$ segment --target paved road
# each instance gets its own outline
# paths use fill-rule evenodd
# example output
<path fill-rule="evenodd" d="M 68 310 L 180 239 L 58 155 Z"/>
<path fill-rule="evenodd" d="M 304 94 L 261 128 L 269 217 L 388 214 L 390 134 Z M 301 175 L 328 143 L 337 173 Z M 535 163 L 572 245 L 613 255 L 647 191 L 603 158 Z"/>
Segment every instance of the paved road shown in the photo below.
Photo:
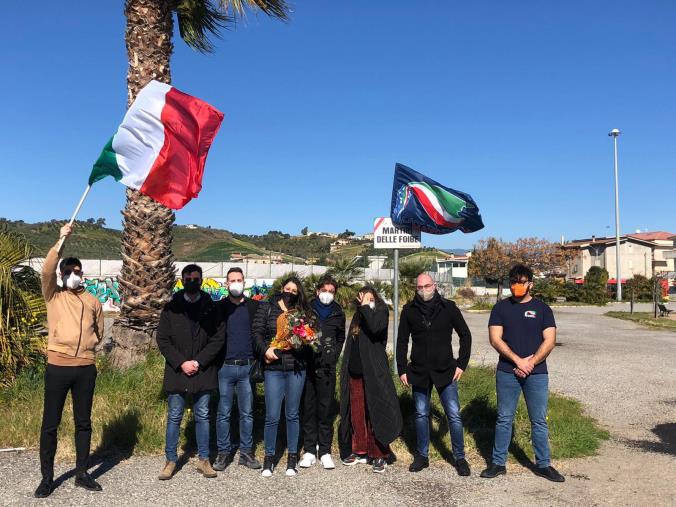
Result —
<path fill-rule="evenodd" d="M 190 463 L 169 483 L 161 483 L 154 478 L 162 463 L 162 457 L 133 458 L 118 464 L 106 463 L 93 469 L 106 491 L 94 495 L 75 489 L 69 477 L 46 502 L 30 498 L 39 476 L 37 456 L 32 452 L 16 456 L 0 456 L 0 497 L 2 505 L 85 505 L 89 504 L 110 505 L 170 505 L 226 503 L 232 505 L 471 505 L 676 505 L 676 487 L 673 480 L 676 464 L 676 333 L 641 328 L 631 323 L 601 316 L 607 309 L 585 308 L 560 308 L 555 310 L 559 331 L 560 346 L 556 348 L 549 362 L 552 389 L 581 400 L 587 411 L 611 431 L 612 437 L 596 457 L 564 461 L 555 464 L 567 477 L 566 484 L 553 484 L 536 477 L 519 465 L 510 465 L 508 476 L 489 481 L 479 479 L 478 473 L 485 463 L 477 456 L 470 456 L 474 476 L 460 479 L 446 463 L 437 463 L 421 474 L 409 474 L 405 462 L 391 467 L 384 476 L 373 474 L 366 468 L 340 467 L 331 473 L 315 468 L 289 480 L 280 473 L 267 480 L 240 467 L 233 467 L 212 481 L 196 476 Z M 466 313 L 466 318 L 474 334 L 472 362 L 493 365 L 497 357 L 487 343 L 487 314 Z M 61 464 L 58 472 L 66 472 L 72 464 Z"/>

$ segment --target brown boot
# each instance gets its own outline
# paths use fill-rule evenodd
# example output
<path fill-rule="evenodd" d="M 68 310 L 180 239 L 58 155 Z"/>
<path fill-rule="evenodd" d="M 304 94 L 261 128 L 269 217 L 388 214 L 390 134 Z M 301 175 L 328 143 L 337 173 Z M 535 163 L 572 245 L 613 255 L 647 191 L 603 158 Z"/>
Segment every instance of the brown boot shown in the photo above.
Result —
<path fill-rule="evenodd" d="M 162 471 L 158 476 L 158 480 L 167 480 L 171 479 L 175 471 L 176 467 L 176 463 L 172 461 L 167 461 Z"/>
<path fill-rule="evenodd" d="M 202 474 L 206 478 L 213 478 L 217 477 L 217 473 L 212 467 L 208 459 L 203 460 L 199 458 L 196 468 L 198 472 Z"/>

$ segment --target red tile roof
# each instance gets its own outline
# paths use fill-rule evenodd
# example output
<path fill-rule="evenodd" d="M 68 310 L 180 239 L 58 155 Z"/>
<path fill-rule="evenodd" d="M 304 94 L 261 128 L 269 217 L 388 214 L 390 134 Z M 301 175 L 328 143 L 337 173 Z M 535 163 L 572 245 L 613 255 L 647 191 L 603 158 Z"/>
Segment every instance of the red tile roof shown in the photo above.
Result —
<path fill-rule="evenodd" d="M 660 240 L 669 240 L 675 238 L 676 234 L 668 232 L 660 231 L 653 232 L 647 232 L 631 234 L 629 236 L 639 239 L 651 241 Z"/>

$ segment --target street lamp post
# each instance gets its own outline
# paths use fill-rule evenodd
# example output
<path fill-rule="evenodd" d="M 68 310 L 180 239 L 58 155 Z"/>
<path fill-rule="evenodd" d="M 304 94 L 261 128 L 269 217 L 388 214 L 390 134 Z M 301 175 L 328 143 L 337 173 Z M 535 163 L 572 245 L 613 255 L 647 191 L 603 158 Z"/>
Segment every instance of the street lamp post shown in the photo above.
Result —
<path fill-rule="evenodd" d="M 616 237 L 616 285 L 617 289 L 616 293 L 618 302 L 622 301 L 621 271 L 620 240 L 619 201 L 618 178 L 618 150 L 617 146 L 618 138 L 621 133 L 619 129 L 613 129 L 608 135 L 613 138 L 614 146 L 614 166 L 615 188 L 615 215 Z"/>

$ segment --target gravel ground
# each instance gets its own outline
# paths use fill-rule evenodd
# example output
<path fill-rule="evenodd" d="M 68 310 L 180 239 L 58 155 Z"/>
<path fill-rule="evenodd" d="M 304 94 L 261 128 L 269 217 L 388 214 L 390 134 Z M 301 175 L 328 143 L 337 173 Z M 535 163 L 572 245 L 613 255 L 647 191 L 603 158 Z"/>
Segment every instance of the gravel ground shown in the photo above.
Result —
<path fill-rule="evenodd" d="M 474 476 L 461 479 L 447 463 L 436 463 L 420 474 L 409 474 L 406 469 L 407 463 L 396 463 L 383 475 L 372 474 L 367 467 L 339 467 L 331 472 L 316 467 L 293 478 L 286 478 L 280 469 L 271 479 L 263 480 L 257 473 L 233 465 L 216 479 L 208 480 L 196 475 L 190 462 L 170 482 L 162 483 L 154 478 L 164 462 L 162 457 L 135 457 L 120 463 L 106 462 L 91 469 L 105 489 L 102 493 L 90 493 L 74 488 L 69 463 L 59 464 L 57 473 L 66 473 L 65 480 L 48 500 L 34 500 L 32 493 L 39 479 L 39 463 L 35 452 L 0 456 L 0 497 L 2 505 L 176 505 L 188 503 L 273 506 L 303 503 L 307 505 L 572 505 L 676 505 L 676 487 L 673 482 L 676 463 L 676 333 L 642 328 L 633 323 L 601 316 L 608 308 L 555 308 L 560 343 L 549 360 L 551 389 L 581 400 L 587 411 L 610 430 L 612 437 L 595 457 L 563 461 L 554 464 L 568 477 L 565 484 L 553 484 L 537 477 L 519 465 L 510 465 L 508 476 L 489 481 L 480 479 L 477 474 L 485 464 L 479 456 L 469 456 Z M 487 313 L 466 313 L 466 318 L 474 334 L 473 363 L 494 365 L 497 356 L 487 343 Z"/>

